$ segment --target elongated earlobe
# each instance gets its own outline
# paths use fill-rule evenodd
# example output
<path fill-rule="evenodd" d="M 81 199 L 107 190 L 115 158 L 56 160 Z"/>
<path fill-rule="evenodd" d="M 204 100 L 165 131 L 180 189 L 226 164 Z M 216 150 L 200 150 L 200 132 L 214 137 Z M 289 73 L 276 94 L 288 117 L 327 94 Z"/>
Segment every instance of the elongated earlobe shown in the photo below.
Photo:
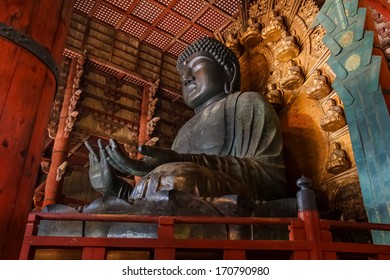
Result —
<path fill-rule="evenodd" d="M 229 94 L 233 93 L 234 89 L 234 85 L 237 78 L 237 71 L 235 63 L 229 62 L 224 66 L 227 76 L 226 82 L 224 86 L 224 90 L 226 94 Z"/>
<path fill-rule="evenodd" d="M 224 91 L 226 95 L 231 94 L 232 92 L 232 86 L 230 82 L 226 82 L 224 85 Z"/>

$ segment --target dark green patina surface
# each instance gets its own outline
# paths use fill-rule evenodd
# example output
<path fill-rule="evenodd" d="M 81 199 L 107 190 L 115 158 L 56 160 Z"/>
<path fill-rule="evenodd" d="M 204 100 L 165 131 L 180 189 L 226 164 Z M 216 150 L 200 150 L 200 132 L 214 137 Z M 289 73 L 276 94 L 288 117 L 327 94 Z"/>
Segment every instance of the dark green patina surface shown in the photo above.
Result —
<path fill-rule="evenodd" d="M 328 31 L 323 40 L 331 52 L 328 63 L 337 76 L 332 86 L 343 101 L 361 186 L 364 201 L 369 221 L 373 223 L 390 223 L 390 126 L 389 115 L 379 83 L 381 57 L 372 55 L 374 33 L 370 31 L 365 31 L 364 26 L 367 9 L 358 8 L 358 0 L 328 0 L 321 9 L 311 28 L 320 24 Z M 375 244 L 390 244 L 390 232 L 372 232 Z"/>

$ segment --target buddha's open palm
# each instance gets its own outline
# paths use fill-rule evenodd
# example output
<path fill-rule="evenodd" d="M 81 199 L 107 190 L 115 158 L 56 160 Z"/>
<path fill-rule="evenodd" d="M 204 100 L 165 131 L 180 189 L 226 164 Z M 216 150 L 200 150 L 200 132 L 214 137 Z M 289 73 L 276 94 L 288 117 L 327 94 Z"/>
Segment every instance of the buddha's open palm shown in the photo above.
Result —
<path fill-rule="evenodd" d="M 111 195 L 116 196 L 119 188 L 120 187 L 117 182 L 117 176 L 113 168 L 107 161 L 107 154 L 101 143 L 101 139 L 98 139 L 99 153 L 96 152 L 88 141 L 85 141 L 85 145 L 89 151 L 90 166 L 89 167 L 89 176 L 93 189 L 105 195 Z"/>
<path fill-rule="evenodd" d="M 139 152 L 146 157 L 141 160 L 132 159 L 125 154 L 121 149 L 118 144 L 114 139 L 110 139 L 109 144 L 106 149 L 108 156 L 107 160 L 109 164 L 119 171 L 126 174 L 138 176 L 144 176 L 155 168 L 163 164 L 173 162 L 177 162 L 182 161 L 182 156 L 176 152 L 170 149 L 143 145 L 139 147 Z"/>

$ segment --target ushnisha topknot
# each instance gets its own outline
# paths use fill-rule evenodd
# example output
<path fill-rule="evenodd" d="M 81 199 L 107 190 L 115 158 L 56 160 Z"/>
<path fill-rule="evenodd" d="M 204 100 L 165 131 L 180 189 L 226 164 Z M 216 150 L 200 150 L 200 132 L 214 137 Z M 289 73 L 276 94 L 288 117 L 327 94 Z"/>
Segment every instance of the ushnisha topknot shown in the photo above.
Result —
<path fill-rule="evenodd" d="M 214 57 L 217 62 L 222 66 L 225 66 L 227 61 L 232 61 L 236 65 L 237 77 L 234 87 L 235 90 L 239 90 L 240 86 L 240 68 L 239 63 L 237 57 L 232 50 L 231 50 L 219 41 L 211 37 L 203 37 L 190 45 L 178 56 L 176 68 L 180 73 L 180 69 L 182 69 L 184 61 L 194 53 L 203 51 L 207 52 Z"/>

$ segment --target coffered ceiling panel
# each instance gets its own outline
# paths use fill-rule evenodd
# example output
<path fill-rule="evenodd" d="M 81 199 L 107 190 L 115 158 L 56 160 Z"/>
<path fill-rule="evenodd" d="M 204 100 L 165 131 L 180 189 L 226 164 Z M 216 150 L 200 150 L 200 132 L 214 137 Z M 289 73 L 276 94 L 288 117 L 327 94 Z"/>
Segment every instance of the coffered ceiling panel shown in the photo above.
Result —
<path fill-rule="evenodd" d="M 137 37 L 135 38 L 140 38 L 144 35 L 148 28 L 148 26 L 144 24 L 138 22 L 130 18 L 126 18 L 125 20 L 119 29 L 127 33 L 132 36 Z"/>
<path fill-rule="evenodd" d="M 203 36 L 212 36 L 216 32 L 222 33 L 239 15 L 241 4 L 241 0 L 211 0 L 207 1 L 203 0 L 75 0 L 75 11 L 85 15 L 92 19 L 98 20 L 113 27 L 117 30 L 122 31 L 138 40 L 139 42 L 147 44 L 162 52 L 167 52 L 176 57 L 183 50 L 186 45 Z"/>
<path fill-rule="evenodd" d="M 178 0 L 174 6 L 171 9 L 175 11 L 182 15 L 191 20 L 199 13 L 200 13 L 205 6 L 206 5 L 205 1 L 182 0 Z"/>
<path fill-rule="evenodd" d="M 179 17 L 171 13 L 167 13 L 156 26 L 158 28 L 174 36 L 180 32 L 185 27 L 187 23 Z"/>
<path fill-rule="evenodd" d="M 155 4 L 153 1 L 149 0 L 140 0 L 139 2 L 131 12 L 131 15 L 133 15 L 146 22 L 150 24 L 153 24 L 156 20 L 162 13 L 164 9 L 160 6 Z"/>
<path fill-rule="evenodd" d="M 74 7 L 75 9 L 80 11 L 86 14 L 90 14 L 91 11 L 94 7 L 96 3 L 96 1 L 92 0 L 76 0 Z"/>
<path fill-rule="evenodd" d="M 95 12 L 94 11 L 93 17 L 111 25 L 115 26 L 119 21 L 122 17 L 122 15 L 121 13 L 116 11 L 111 8 L 107 7 L 108 6 L 101 4 L 103 5 L 99 5 Z"/>

